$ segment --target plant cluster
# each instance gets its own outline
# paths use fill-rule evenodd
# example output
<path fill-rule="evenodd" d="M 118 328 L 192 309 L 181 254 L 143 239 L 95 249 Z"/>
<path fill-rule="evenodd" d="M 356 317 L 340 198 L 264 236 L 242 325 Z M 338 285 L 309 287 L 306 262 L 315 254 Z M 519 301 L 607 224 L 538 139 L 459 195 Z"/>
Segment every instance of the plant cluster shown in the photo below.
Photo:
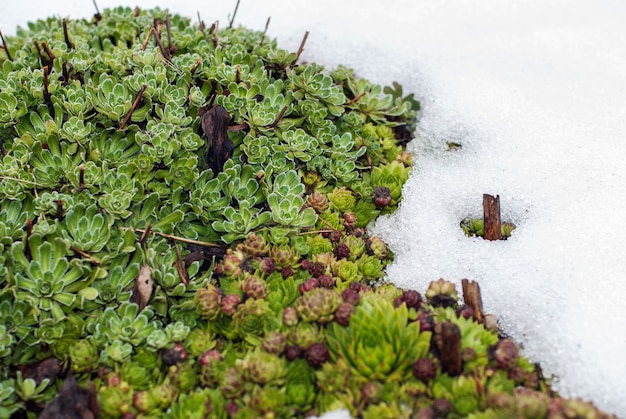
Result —
<path fill-rule="evenodd" d="M 423 299 L 419 293 L 379 284 L 393 255 L 379 237 L 369 237 L 364 227 L 379 214 L 395 210 L 411 167 L 411 155 L 403 149 L 414 127 L 418 104 L 397 85 L 385 89 L 357 77 L 345 67 L 330 72 L 316 64 L 298 64 L 299 55 L 283 51 L 263 33 L 240 28 L 207 28 L 161 10 L 118 8 L 98 13 L 92 21 L 50 19 L 33 23 L 5 40 L 0 51 L 0 416 L 54 417 L 61 405 L 85 417 L 301 417 L 343 407 L 359 417 L 410 417 L 519 414 L 530 418 L 537 408 L 553 414 L 571 409 L 593 409 L 587 404 L 553 399 L 535 366 L 517 354 L 516 346 L 473 320 L 466 307 L 458 307 L 453 284 L 435 281 Z M 453 371 L 442 356 L 440 324 L 453 324 L 461 337 L 462 363 Z"/>
<path fill-rule="evenodd" d="M 475 218 L 467 217 L 460 222 L 460 226 L 464 233 L 469 237 L 484 237 L 484 222 L 483 218 Z M 516 227 L 515 225 L 509 222 L 505 222 L 501 224 L 501 235 L 503 239 L 507 239 L 511 236 L 512 232 Z"/>

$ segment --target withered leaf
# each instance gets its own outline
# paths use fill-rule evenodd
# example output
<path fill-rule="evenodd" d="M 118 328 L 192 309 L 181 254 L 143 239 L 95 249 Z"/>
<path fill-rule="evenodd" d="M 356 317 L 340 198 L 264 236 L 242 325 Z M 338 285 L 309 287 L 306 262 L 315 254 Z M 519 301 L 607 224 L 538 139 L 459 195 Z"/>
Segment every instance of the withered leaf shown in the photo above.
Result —
<path fill-rule="evenodd" d="M 70 374 L 63 383 L 58 394 L 44 409 L 39 417 L 41 419 L 96 419 L 100 417 L 100 408 L 96 394 L 95 385 L 90 380 L 87 390 L 80 386 L 72 374 Z"/>
<path fill-rule="evenodd" d="M 149 265 L 146 264 L 141 267 L 140 271 L 135 280 L 135 284 L 132 291 L 131 302 L 138 304 L 140 312 L 147 306 L 152 294 L 154 286 L 153 281 L 151 276 L 152 270 Z"/>
<path fill-rule="evenodd" d="M 216 174 L 222 171 L 225 163 L 232 155 L 234 148 L 233 144 L 228 137 L 228 127 L 230 120 L 230 115 L 222 106 L 215 106 L 207 111 L 202 115 L 201 126 L 204 133 L 208 141 L 208 147 L 206 159 L 208 165 Z"/>
<path fill-rule="evenodd" d="M 435 342 L 441 354 L 441 358 L 442 370 L 452 376 L 458 376 L 462 371 L 461 333 L 459 327 L 453 323 L 448 321 L 437 324 L 435 328 Z"/>

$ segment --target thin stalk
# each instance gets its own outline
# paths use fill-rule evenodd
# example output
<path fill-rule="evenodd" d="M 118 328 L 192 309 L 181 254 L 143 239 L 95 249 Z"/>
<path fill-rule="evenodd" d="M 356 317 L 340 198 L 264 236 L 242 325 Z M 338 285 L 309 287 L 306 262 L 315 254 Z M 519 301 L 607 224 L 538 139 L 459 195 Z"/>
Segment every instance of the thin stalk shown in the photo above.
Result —
<path fill-rule="evenodd" d="M 309 31 L 306 31 L 304 36 L 302 40 L 296 55 L 296 57 L 293 62 L 292 61 L 291 67 L 294 67 L 299 59 L 301 54 L 302 54 L 305 45 L 309 35 Z"/>
<path fill-rule="evenodd" d="M 193 244 L 205 247 L 222 247 L 216 244 L 182 237 L 168 234 L 154 231 L 150 231 L 149 234 L 153 234 L 170 239 L 177 241 Z M 136 232 L 143 233 L 147 230 L 141 229 L 135 229 L 127 227 L 119 227 L 120 229 L 125 230 L 130 230 Z"/>
<path fill-rule="evenodd" d="M 177 50 L 177 49 L 173 44 L 171 33 L 171 27 L 169 13 L 166 13 L 166 19 L 165 23 L 167 32 L 168 44 L 168 50 L 170 54 L 175 54 Z"/>
<path fill-rule="evenodd" d="M 188 276 L 188 272 L 187 272 L 183 262 L 179 248 L 177 243 L 175 243 L 175 249 L 177 257 L 175 264 L 180 278 L 182 283 L 186 286 L 188 285 L 189 281 Z"/>
<path fill-rule="evenodd" d="M 96 2 L 96 0 L 92 0 L 93 2 L 93 4 L 96 10 L 96 14 L 94 16 L 96 20 L 96 22 L 99 22 L 102 18 L 102 16 L 99 10 L 98 6 Z"/>
<path fill-rule="evenodd" d="M 260 45 L 261 46 L 263 45 L 266 34 L 270 23 L 271 17 L 271 16 L 267 19 L 264 31 L 261 38 Z"/>
<path fill-rule="evenodd" d="M 170 60 L 170 55 L 169 50 L 165 49 L 156 30 L 153 31 L 153 32 L 155 40 L 161 52 L 165 59 L 169 62 Z"/>
<path fill-rule="evenodd" d="M 146 51 L 145 50 L 147 47 L 150 37 L 154 31 L 154 26 L 151 26 L 145 39 L 143 44 L 142 45 L 142 50 Z"/>
<path fill-rule="evenodd" d="M 70 250 L 75 251 L 73 252 L 77 253 L 83 257 L 88 259 L 95 264 L 98 265 L 101 263 L 100 260 L 93 256 L 79 249 L 74 246 L 70 246 Z"/>
<path fill-rule="evenodd" d="M 205 28 L 205 24 L 204 21 L 202 21 L 199 11 L 197 11 L 197 15 L 199 24 L 199 28 L 202 33 L 204 33 Z"/>
<path fill-rule="evenodd" d="M 67 26 L 67 22 L 66 18 L 63 18 L 62 22 L 63 28 L 64 37 L 66 45 L 67 45 L 68 49 L 73 49 L 73 45 L 70 40 Z"/>
<path fill-rule="evenodd" d="M 149 220 L 146 228 L 142 234 L 139 241 L 140 245 L 144 245 L 147 239 L 147 238 L 151 231 L 151 224 Z"/>
<path fill-rule="evenodd" d="M 237 0 L 236 5 L 234 10 L 233 15 L 229 23 L 228 29 L 229 27 L 229 29 L 233 27 L 234 20 L 238 10 L 240 2 L 240 0 Z"/>
<path fill-rule="evenodd" d="M 10 53 L 5 39 L 1 31 L 0 32 L 0 38 L 2 41 L 2 46 L 6 53 L 9 60 L 13 62 L 12 57 Z"/>
<path fill-rule="evenodd" d="M 84 178 L 84 172 L 85 172 L 83 163 L 79 167 L 79 185 L 77 189 L 77 193 L 78 191 L 79 193 L 85 189 Z"/>
<path fill-rule="evenodd" d="M 347 102 L 346 101 L 346 106 L 354 103 L 361 99 L 364 95 L 365 97 L 366 92 L 363 92 L 353 98 Z"/>
<path fill-rule="evenodd" d="M 148 86 L 144 84 L 138 93 L 135 99 L 131 108 L 127 114 L 120 127 L 121 130 L 123 130 L 130 119 L 140 100 L 147 87 Z"/>
<path fill-rule="evenodd" d="M 190 71 L 190 74 L 193 76 L 195 72 L 198 68 L 199 66 L 202 62 L 203 61 L 202 58 L 197 58 L 199 59 L 195 62 Z"/>
<path fill-rule="evenodd" d="M 273 122 L 267 126 L 265 127 L 270 128 L 275 128 L 282 119 L 284 116 L 288 108 L 287 106 L 284 106 L 279 113 Z"/>

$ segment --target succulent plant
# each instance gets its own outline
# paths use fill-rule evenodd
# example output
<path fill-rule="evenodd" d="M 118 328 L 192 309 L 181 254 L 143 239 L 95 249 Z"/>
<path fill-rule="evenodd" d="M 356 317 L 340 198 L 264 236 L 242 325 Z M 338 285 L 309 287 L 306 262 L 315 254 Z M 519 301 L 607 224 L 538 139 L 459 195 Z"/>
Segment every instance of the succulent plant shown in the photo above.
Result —
<path fill-rule="evenodd" d="M 194 299 L 196 310 L 203 317 L 210 319 L 214 319 L 221 313 L 223 293 L 220 289 L 215 286 L 210 284 L 206 288 L 202 288 L 196 291 Z"/>
<path fill-rule="evenodd" d="M 295 303 L 295 307 L 300 317 L 307 322 L 313 322 L 326 323 L 332 321 L 334 313 L 341 302 L 341 298 L 337 292 L 333 290 L 325 288 L 316 288 L 300 296 Z"/>
<path fill-rule="evenodd" d="M 329 349 L 334 360 L 343 359 L 349 364 L 354 374 L 360 375 L 370 380 L 380 379 L 393 380 L 401 380 L 409 374 L 410 367 L 415 360 L 424 356 L 430 344 L 430 332 L 419 332 L 419 325 L 408 322 L 408 309 L 403 305 L 394 309 L 392 304 L 384 300 L 376 301 L 362 301 L 356 309 L 351 318 L 349 327 L 345 328 L 335 323 L 329 325 L 327 335 Z"/>

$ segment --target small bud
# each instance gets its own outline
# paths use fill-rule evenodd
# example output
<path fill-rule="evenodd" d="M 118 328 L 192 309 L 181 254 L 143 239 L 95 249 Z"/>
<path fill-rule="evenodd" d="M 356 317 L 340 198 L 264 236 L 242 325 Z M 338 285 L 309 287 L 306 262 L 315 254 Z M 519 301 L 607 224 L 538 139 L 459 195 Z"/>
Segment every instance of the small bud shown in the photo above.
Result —
<path fill-rule="evenodd" d="M 282 317 L 283 324 L 286 326 L 294 326 L 298 324 L 298 315 L 296 309 L 293 307 L 286 307 L 283 312 Z"/>
<path fill-rule="evenodd" d="M 334 278 L 327 274 L 322 274 L 324 275 L 321 275 L 317 278 L 318 280 L 319 287 L 324 288 L 333 289 L 335 286 L 336 282 Z"/>
<path fill-rule="evenodd" d="M 285 356 L 288 361 L 292 361 L 298 358 L 302 355 L 302 350 L 299 346 L 295 345 L 289 345 L 291 346 L 287 346 L 285 352 Z"/>
<path fill-rule="evenodd" d="M 346 289 L 342 291 L 342 297 L 344 301 L 345 302 L 350 304 L 354 306 L 357 306 L 360 300 L 360 297 L 358 292 L 352 289 Z"/>
<path fill-rule="evenodd" d="M 458 317 L 462 317 L 465 319 L 469 319 L 473 317 L 474 311 L 472 307 L 468 305 L 464 304 L 456 308 L 455 312 Z"/>
<path fill-rule="evenodd" d="M 357 218 L 356 214 L 355 213 L 350 211 L 351 212 L 346 212 L 344 215 L 344 224 L 345 228 L 350 229 L 354 228 L 356 226 Z"/>
<path fill-rule="evenodd" d="M 319 367 L 329 359 L 330 355 L 328 350 L 323 343 L 313 343 L 306 351 L 305 358 L 309 364 L 314 367 Z"/>
<path fill-rule="evenodd" d="M 346 244 L 340 243 L 335 246 L 333 253 L 337 260 L 346 259 L 350 257 L 350 249 Z"/>
<path fill-rule="evenodd" d="M 501 339 L 496 345 L 494 350 L 493 348 L 492 356 L 496 363 L 497 367 L 502 369 L 509 370 L 513 369 L 516 365 L 519 357 L 519 352 L 517 346 L 514 342 L 509 339 Z"/>
<path fill-rule="evenodd" d="M 435 378 L 437 371 L 437 367 L 435 363 L 431 359 L 427 358 L 422 358 L 416 361 L 413 367 L 413 373 L 414 377 L 426 384 L 431 380 Z"/>
<path fill-rule="evenodd" d="M 268 275 L 274 272 L 275 268 L 275 263 L 273 259 L 269 257 L 266 257 L 262 258 L 259 264 L 259 270 L 263 273 L 267 275 Z"/>
<path fill-rule="evenodd" d="M 236 311 L 238 306 L 241 302 L 241 297 L 236 294 L 228 294 L 222 299 L 221 306 L 222 311 L 226 314 L 230 316 L 234 315 Z"/>
<path fill-rule="evenodd" d="M 319 282 L 317 278 L 310 278 L 300 285 L 299 289 L 302 294 L 303 294 L 312 290 L 319 287 Z"/>
<path fill-rule="evenodd" d="M 386 187 L 378 186 L 373 191 L 372 199 L 375 205 L 379 208 L 383 208 L 389 205 L 392 200 L 391 193 L 390 189 Z"/>
<path fill-rule="evenodd" d="M 338 230 L 333 230 L 330 234 L 329 238 L 332 243 L 336 243 L 340 241 L 342 237 L 342 232 Z"/>
<path fill-rule="evenodd" d="M 164 363 L 169 366 L 173 365 L 178 364 L 186 360 L 188 355 L 186 351 L 181 343 L 176 343 L 172 348 L 168 349 L 163 349 L 161 353 L 161 357 Z"/>
<path fill-rule="evenodd" d="M 294 275 L 294 271 L 293 271 L 292 267 L 288 266 L 286 267 L 285 267 L 281 270 L 281 274 L 284 280 Z"/>
<path fill-rule="evenodd" d="M 343 303 L 339 304 L 338 308 L 334 314 L 334 318 L 337 323 L 343 326 L 348 326 L 352 315 L 355 309 L 353 305 L 344 301 Z"/>
<path fill-rule="evenodd" d="M 309 264 L 308 268 L 304 268 L 309 271 L 310 275 L 314 277 L 318 277 L 323 274 L 324 274 L 325 270 L 325 265 L 320 262 L 313 262 Z"/>

